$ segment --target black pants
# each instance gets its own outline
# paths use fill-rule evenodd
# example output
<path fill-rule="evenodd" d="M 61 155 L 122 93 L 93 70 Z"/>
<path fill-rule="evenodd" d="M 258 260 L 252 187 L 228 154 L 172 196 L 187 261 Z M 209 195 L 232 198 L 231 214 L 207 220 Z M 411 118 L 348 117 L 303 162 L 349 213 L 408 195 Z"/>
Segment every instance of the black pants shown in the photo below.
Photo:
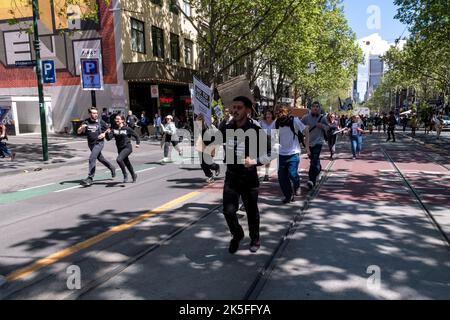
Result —
<path fill-rule="evenodd" d="M 201 168 L 203 171 L 206 177 L 208 177 L 208 178 L 213 176 L 212 170 L 216 171 L 217 170 L 219 169 L 219 165 L 215 163 L 214 164 L 214 159 L 211 157 L 202 153 L 203 152 L 199 152 L 199 158 L 201 166 Z M 212 162 L 212 163 L 209 162 L 213 161 Z"/>
<path fill-rule="evenodd" d="M 320 157 L 322 146 L 321 144 L 317 144 L 317 145 L 310 147 L 311 155 L 309 173 L 308 172 L 309 178 L 309 180 L 313 182 L 313 184 L 316 184 L 316 180 L 322 169 L 320 161 Z"/>
<path fill-rule="evenodd" d="M 89 145 L 90 151 L 91 149 L 91 154 L 89 160 L 89 173 L 88 177 L 90 178 L 94 178 L 96 169 L 96 163 L 97 159 L 99 161 L 109 169 L 111 170 L 111 171 L 115 169 L 113 165 L 104 158 L 101 152 L 104 146 L 104 142 L 103 141 L 95 144 Z"/>
<path fill-rule="evenodd" d="M 237 177 L 228 173 L 227 171 L 223 193 L 223 212 L 230 231 L 232 235 L 238 237 L 243 235 L 243 230 L 238 220 L 237 214 L 236 214 L 239 208 L 239 199 L 241 196 L 246 211 L 250 236 L 251 240 L 259 240 L 259 233 L 260 217 L 257 203 L 258 199 L 258 194 L 259 184 L 258 180 L 254 181 L 255 178 L 258 179 L 257 173 L 255 173 L 255 177 L 248 178 L 249 177 Z"/>
<path fill-rule="evenodd" d="M 395 143 L 396 138 L 395 140 L 395 135 L 394 130 L 395 132 L 395 127 L 388 127 L 388 139 L 386 140 L 390 140 L 391 139 L 391 135 L 392 133 L 392 138 Z"/>
<path fill-rule="evenodd" d="M 124 177 L 128 177 L 126 169 L 127 167 L 132 177 L 135 173 L 130 161 L 128 157 L 132 152 L 132 148 L 131 144 L 130 144 L 123 148 L 118 150 L 119 155 L 118 156 L 116 160 L 121 170 Z"/>
<path fill-rule="evenodd" d="M 335 151 L 336 151 L 336 147 L 337 135 L 331 134 L 333 135 L 329 135 L 328 140 L 328 145 L 330 153 L 330 155 L 334 155 Z"/>
<path fill-rule="evenodd" d="M 142 136 L 149 136 L 149 132 L 148 127 L 147 125 L 142 125 L 141 128 L 141 132 Z"/>

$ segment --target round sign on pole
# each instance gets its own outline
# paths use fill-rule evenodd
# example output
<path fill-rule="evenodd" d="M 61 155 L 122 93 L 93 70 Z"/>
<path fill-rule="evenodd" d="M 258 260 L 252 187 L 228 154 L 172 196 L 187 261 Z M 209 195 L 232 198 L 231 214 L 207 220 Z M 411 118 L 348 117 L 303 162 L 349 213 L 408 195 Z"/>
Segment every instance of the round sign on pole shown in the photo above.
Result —
<path fill-rule="evenodd" d="M 159 92 L 158 85 L 152 85 L 151 88 L 151 97 L 154 98 L 158 98 L 159 96 Z"/>

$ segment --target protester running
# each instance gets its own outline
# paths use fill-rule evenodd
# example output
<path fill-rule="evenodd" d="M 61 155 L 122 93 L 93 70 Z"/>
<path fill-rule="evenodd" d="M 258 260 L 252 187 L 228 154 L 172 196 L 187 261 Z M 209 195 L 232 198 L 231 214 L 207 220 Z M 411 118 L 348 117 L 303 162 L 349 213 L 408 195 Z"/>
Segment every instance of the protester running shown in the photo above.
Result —
<path fill-rule="evenodd" d="M 316 184 L 317 178 L 320 173 L 322 168 L 320 162 L 320 155 L 324 141 L 324 135 L 327 130 L 330 130 L 325 116 L 321 114 L 321 107 L 319 102 L 316 101 L 312 104 L 310 113 L 306 115 L 302 118 L 302 122 L 309 127 L 309 144 L 311 155 L 310 157 L 309 180 L 307 183 L 307 187 L 311 190 Z"/>
<path fill-rule="evenodd" d="M 162 145 L 164 148 L 164 157 L 161 163 L 165 163 L 170 161 L 169 154 L 170 148 L 170 144 L 176 149 L 181 157 L 182 153 L 182 152 L 178 145 L 179 141 L 179 139 L 176 133 L 177 129 L 174 123 L 173 122 L 173 118 L 170 114 L 165 117 L 166 123 L 165 125 L 161 123 L 161 129 L 164 135 L 162 141 L 161 140 Z"/>
<path fill-rule="evenodd" d="M 108 124 L 99 118 L 98 111 L 95 107 L 91 107 L 89 110 L 90 117 L 83 121 L 77 132 L 78 134 L 87 133 L 87 140 L 91 153 L 89 160 L 89 172 L 88 177 L 81 182 L 82 185 L 88 186 L 92 185 L 95 174 L 96 168 L 96 161 L 98 160 L 104 165 L 111 171 L 112 178 L 115 178 L 116 174 L 116 168 L 108 161 L 104 158 L 102 154 L 102 150 L 104 146 L 105 133 L 108 129 Z"/>
<path fill-rule="evenodd" d="M 259 122 L 262 129 L 266 132 L 269 137 L 271 137 L 272 129 L 274 128 L 275 122 L 275 116 L 273 111 L 271 110 L 267 110 L 264 114 L 264 115 L 263 119 Z M 265 165 L 265 174 L 263 180 L 264 181 L 269 181 L 269 172 L 271 163 L 269 163 Z"/>
<path fill-rule="evenodd" d="M 245 206 L 248 223 L 251 242 L 250 243 L 250 252 L 256 252 L 260 247 L 260 218 L 258 206 L 259 180 L 256 166 L 264 165 L 271 161 L 270 139 L 264 132 L 261 127 L 254 122 L 249 116 L 252 111 L 252 101 L 246 97 L 240 96 L 233 99 L 231 108 L 233 119 L 227 124 L 222 127 L 221 131 L 225 140 L 224 151 L 227 168 L 224 185 L 223 194 L 223 212 L 230 231 L 232 236 L 229 246 L 229 252 L 234 253 L 238 250 L 240 241 L 244 238 L 244 231 L 238 220 L 237 213 L 239 206 L 239 199 L 241 196 Z M 256 135 L 257 143 L 250 144 L 249 139 L 244 137 L 238 136 L 236 132 L 239 129 L 249 133 L 253 130 Z M 237 136 L 227 137 L 227 130 L 229 135 L 233 131 Z M 261 150 L 258 146 L 267 146 L 267 149 Z M 258 157 L 255 159 L 250 159 L 252 153 Z M 227 158 L 227 155 L 233 155 L 233 159 Z M 250 147 L 255 148 L 254 152 L 250 152 Z"/>
<path fill-rule="evenodd" d="M 309 139 L 309 129 L 296 117 L 289 116 L 289 107 L 280 107 L 278 118 L 274 127 L 278 130 L 280 146 L 279 151 L 279 158 L 278 179 L 284 198 L 281 202 L 285 203 L 294 202 L 294 196 L 299 195 L 300 183 L 300 178 L 298 172 L 300 161 L 301 147 L 299 147 L 304 136 L 305 149 L 309 157 L 310 154 Z"/>
<path fill-rule="evenodd" d="M 125 116 L 116 116 L 115 121 L 118 129 L 108 129 L 106 137 L 107 140 L 115 139 L 118 153 L 118 156 L 116 160 L 118 164 L 121 169 L 123 176 L 123 182 L 126 183 L 128 182 L 128 175 L 126 169 L 127 168 L 131 175 L 133 183 L 136 183 L 137 176 L 131 163 L 129 157 L 133 151 L 131 141 L 131 137 L 134 137 L 136 141 L 136 148 L 139 148 L 140 142 L 139 137 L 133 129 L 125 125 Z"/>

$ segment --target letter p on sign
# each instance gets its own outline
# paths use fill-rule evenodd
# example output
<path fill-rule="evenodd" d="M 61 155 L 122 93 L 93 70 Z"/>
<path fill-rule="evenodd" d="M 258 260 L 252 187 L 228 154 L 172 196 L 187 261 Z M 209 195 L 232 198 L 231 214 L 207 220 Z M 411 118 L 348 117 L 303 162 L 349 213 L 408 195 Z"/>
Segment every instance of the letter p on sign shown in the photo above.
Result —
<path fill-rule="evenodd" d="M 43 60 L 42 63 L 43 83 L 46 84 L 51 84 L 56 83 L 56 73 L 54 61 L 50 60 Z"/>

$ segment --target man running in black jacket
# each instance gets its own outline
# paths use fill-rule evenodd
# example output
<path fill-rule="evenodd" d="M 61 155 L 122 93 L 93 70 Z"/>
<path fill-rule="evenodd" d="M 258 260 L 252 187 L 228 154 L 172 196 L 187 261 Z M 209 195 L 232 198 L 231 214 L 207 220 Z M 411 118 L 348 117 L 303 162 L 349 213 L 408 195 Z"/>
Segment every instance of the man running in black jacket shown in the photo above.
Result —
<path fill-rule="evenodd" d="M 99 119 L 98 111 L 95 107 L 91 107 L 89 110 L 90 117 L 84 121 L 78 130 L 78 135 L 86 132 L 87 136 L 88 145 L 91 151 L 91 154 L 89 160 L 89 172 L 88 177 L 81 182 L 82 185 L 88 186 L 92 185 L 95 174 L 96 166 L 96 160 L 98 160 L 104 165 L 111 171 L 112 178 L 115 178 L 116 174 L 116 170 L 114 166 L 104 158 L 101 152 L 104 146 L 105 133 L 109 126 L 103 120 Z"/>
<path fill-rule="evenodd" d="M 249 117 L 252 111 L 252 101 L 245 97 L 236 97 L 233 101 L 232 109 L 233 120 L 220 129 L 225 140 L 225 161 L 227 165 L 223 194 L 223 212 L 230 231 L 232 236 L 229 246 L 229 252 L 234 253 L 238 250 L 240 241 L 244 238 L 244 231 L 238 220 L 237 213 L 239 206 L 239 198 L 241 197 L 245 206 L 251 240 L 249 248 L 251 252 L 256 252 L 261 246 L 259 229 L 260 225 L 260 218 L 258 206 L 259 180 L 257 167 L 271 162 L 271 143 L 270 139 L 261 127 L 251 119 Z M 256 137 L 257 141 L 251 141 L 252 133 Z"/>

